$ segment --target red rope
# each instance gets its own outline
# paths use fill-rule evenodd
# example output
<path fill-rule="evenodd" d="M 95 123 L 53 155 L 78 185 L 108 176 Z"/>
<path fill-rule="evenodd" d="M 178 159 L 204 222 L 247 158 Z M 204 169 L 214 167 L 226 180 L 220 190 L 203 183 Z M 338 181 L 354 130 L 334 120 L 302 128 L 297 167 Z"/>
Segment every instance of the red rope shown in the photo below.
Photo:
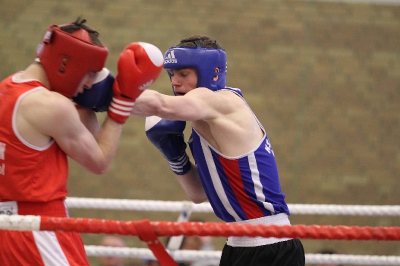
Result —
<path fill-rule="evenodd" d="M 351 240 L 385 240 L 387 241 L 400 240 L 400 227 L 371 227 L 345 226 L 295 225 L 288 226 L 264 225 L 250 225 L 229 223 L 195 222 L 150 222 L 151 227 L 157 236 L 197 235 L 202 236 L 248 236 L 253 237 L 257 236 L 282 238 L 287 237 L 293 238 L 314 239 Z M 70 231 L 83 233 L 133 235 L 138 236 L 136 228 L 138 223 L 142 223 L 144 221 L 123 221 L 96 219 L 49 217 L 41 216 L 40 230 L 55 231 Z"/>
<path fill-rule="evenodd" d="M 156 235 L 155 232 L 150 223 L 149 220 L 144 220 L 137 222 L 134 224 L 137 230 L 139 238 L 147 244 L 149 248 L 153 253 L 159 262 L 162 262 L 161 266 L 178 266 L 178 265 L 169 254 L 166 250 L 164 246 L 159 240 Z"/>

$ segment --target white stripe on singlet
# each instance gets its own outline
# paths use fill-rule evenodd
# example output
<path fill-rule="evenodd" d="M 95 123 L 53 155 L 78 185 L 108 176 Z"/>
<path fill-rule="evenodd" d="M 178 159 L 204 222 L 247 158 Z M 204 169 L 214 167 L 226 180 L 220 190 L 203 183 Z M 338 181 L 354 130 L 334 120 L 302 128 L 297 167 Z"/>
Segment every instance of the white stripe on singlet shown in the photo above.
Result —
<path fill-rule="evenodd" d="M 62 249 L 54 232 L 48 231 L 32 231 L 38 249 L 40 253 L 43 260 L 45 266 L 55 266 L 53 265 L 62 266 L 68 266 L 70 265 Z"/>
<path fill-rule="evenodd" d="M 240 221 L 241 219 L 240 218 L 230 203 L 224 191 L 223 185 L 219 177 L 215 164 L 213 160 L 213 157 L 209 149 L 208 144 L 201 136 L 200 139 L 203 152 L 205 156 L 205 158 L 207 162 L 209 172 L 216 192 L 221 202 L 224 206 L 226 210 L 235 220 L 236 221 Z"/>
<path fill-rule="evenodd" d="M 261 183 L 256 160 L 255 155 L 254 153 L 250 153 L 249 155 L 248 153 L 249 166 L 251 170 L 252 168 L 252 179 L 254 183 L 254 190 L 256 194 L 258 200 L 263 204 L 265 209 L 269 210 L 272 214 L 276 214 L 273 205 L 269 202 L 267 202 L 264 194 L 263 193 L 263 186 Z"/>

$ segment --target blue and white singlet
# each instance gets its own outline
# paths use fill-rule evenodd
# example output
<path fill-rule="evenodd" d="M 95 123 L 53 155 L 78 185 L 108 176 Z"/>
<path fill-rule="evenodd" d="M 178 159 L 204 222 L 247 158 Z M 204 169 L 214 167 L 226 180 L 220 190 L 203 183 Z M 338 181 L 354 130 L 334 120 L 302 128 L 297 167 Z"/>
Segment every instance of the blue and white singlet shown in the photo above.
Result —
<path fill-rule="evenodd" d="M 210 203 L 216 215 L 225 222 L 236 222 L 259 218 L 276 214 L 283 213 L 289 214 L 289 210 L 285 200 L 285 195 L 282 193 L 275 158 L 271 144 L 262 125 L 256 117 L 257 121 L 264 134 L 264 137 L 256 148 L 241 156 L 237 157 L 229 157 L 220 153 L 192 128 L 192 134 L 189 140 L 189 145 L 197 167 L 201 180 Z M 226 88 L 222 90 L 229 90 L 235 93 L 245 101 L 240 90 L 233 88 Z"/>

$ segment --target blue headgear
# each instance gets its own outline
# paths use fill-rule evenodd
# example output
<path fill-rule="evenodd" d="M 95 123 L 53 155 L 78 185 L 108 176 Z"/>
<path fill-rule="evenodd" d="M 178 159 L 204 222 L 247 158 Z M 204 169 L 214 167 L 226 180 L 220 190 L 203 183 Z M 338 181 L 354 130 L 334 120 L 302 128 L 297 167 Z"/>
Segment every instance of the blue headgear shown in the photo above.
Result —
<path fill-rule="evenodd" d="M 196 69 L 198 77 L 198 82 L 197 87 L 205 87 L 214 91 L 224 88 L 226 84 L 227 63 L 225 50 L 221 49 L 197 47 L 183 47 L 175 46 L 166 51 L 164 58 L 164 69 L 169 70 L 188 68 L 192 68 Z M 213 78 L 218 75 L 218 80 L 214 82 Z M 215 68 L 220 68 L 218 73 Z M 171 77 L 168 71 L 168 75 Z"/>

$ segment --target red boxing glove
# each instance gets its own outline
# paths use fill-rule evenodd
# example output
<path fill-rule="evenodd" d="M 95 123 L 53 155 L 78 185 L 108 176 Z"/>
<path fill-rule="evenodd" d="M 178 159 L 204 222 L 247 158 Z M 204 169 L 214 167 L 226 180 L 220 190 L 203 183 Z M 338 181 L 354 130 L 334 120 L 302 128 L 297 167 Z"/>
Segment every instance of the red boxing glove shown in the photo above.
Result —
<path fill-rule="evenodd" d="M 108 116 L 117 122 L 123 124 L 127 120 L 130 115 L 136 99 L 144 90 L 153 84 L 160 74 L 163 68 L 163 54 L 157 47 L 151 44 L 142 42 L 135 42 L 128 45 L 121 53 L 118 62 L 118 74 L 115 79 L 113 86 L 113 98 L 110 106 L 108 110 Z"/>

